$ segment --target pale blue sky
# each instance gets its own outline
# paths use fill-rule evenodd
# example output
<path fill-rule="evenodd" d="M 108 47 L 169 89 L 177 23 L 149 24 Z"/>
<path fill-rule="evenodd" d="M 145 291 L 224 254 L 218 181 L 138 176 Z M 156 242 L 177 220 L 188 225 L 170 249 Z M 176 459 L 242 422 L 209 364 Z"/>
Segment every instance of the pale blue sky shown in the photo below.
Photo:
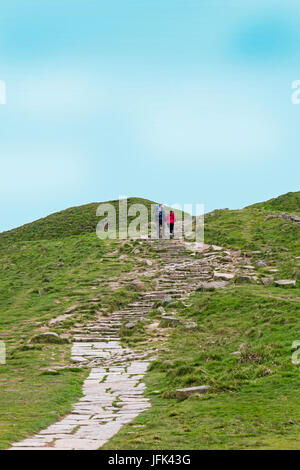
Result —
<path fill-rule="evenodd" d="M 287 192 L 299 190 L 299 138 L 300 106 L 291 105 L 291 83 L 300 78 L 300 7 L 298 1 L 256 0 L 231 1 L 151 0 L 11 0 L 0 7 L 0 79 L 7 83 L 7 104 L 0 106 L 0 187 L 1 207 L 0 230 L 6 230 L 70 206 L 116 198 L 120 195 L 139 196 L 167 203 L 204 203 L 206 211 L 224 207 L 237 208 Z"/>

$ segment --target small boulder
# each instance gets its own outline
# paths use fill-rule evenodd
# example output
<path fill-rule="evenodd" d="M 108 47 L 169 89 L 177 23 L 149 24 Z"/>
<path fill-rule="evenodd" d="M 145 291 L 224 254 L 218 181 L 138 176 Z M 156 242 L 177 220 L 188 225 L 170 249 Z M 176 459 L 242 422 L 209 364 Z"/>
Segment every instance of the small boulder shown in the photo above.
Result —
<path fill-rule="evenodd" d="M 280 286 L 290 286 L 295 287 L 296 285 L 296 280 L 277 280 L 276 282 L 275 280 L 275 285 Z"/>
<path fill-rule="evenodd" d="M 212 281 L 208 282 L 204 281 L 202 282 L 200 282 L 198 286 L 198 290 L 206 291 L 210 291 L 212 290 L 221 288 L 221 289 L 225 288 L 228 283 L 229 282 L 223 281 Z"/>
<path fill-rule="evenodd" d="M 144 290 L 144 283 L 141 281 L 137 279 L 132 281 L 132 284 L 137 290 L 142 291 Z"/>
<path fill-rule="evenodd" d="M 245 275 L 238 275 L 237 277 L 237 281 L 244 282 L 251 282 L 252 278 L 251 276 Z"/>
<path fill-rule="evenodd" d="M 212 250 L 215 251 L 221 251 L 224 249 L 222 247 L 215 245 L 211 245 Z"/>
<path fill-rule="evenodd" d="M 133 324 L 135 323 L 129 322 L 125 324 L 124 327 L 126 329 L 133 329 L 135 325 Z"/>
<path fill-rule="evenodd" d="M 211 387 L 207 385 L 204 385 L 200 386 L 186 388 L 176 390 L 176 398 L 181 401 L 193 395 L 203 394 L 208 392 Z"/>
<path fill-rule="evenodd" d="M 221 279 L 227 281 L 228 281 L 234 278 L 235 276 L 234 274 L 230 273 L 225 273 L 214 271 L 214 278 Z"/>
<path fill-rule="evenodd" d="M 171 327 L 178 326 L 180 324 L 180 320 L 174 317 L 167 316 L 163 316 L 161 320 L 160 327 L 171 326 Z"/>
<path fill-rule="evenodd" d="M 259 267 L 266 267 L 266 263 L 264 261 L 260 260 L 259 259 L 256 263 L 256 266 Z"/>
<path fill-rule="evenodd" d="M 190 322 L 186 324 L 185 327 L 186 330 L 189 330 L 197 328 L 197 323 L 195 322 Z"/>
<path fill-rule="evenodd" d="M 65 313 L 69 313 L 75 311 L 77 309 L 78 305 L 76 304 L 74 305 L 73 305 L 69 307 L 65 310 Z"/>

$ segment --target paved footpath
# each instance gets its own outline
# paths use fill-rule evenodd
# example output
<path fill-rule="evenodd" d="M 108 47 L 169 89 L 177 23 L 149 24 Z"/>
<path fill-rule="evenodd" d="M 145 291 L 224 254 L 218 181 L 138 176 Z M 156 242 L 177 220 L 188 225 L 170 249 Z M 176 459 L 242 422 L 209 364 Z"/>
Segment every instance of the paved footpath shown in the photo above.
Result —
<path fill-rule="evenodd" d="M 171 242 L 165 240 L 158 242 L 142 242 L 152 244 L 163 262 L 162 266 L 147 269 L 150 275 L 160 271 L 154 290 L 142 293 L 138 301 L 134 302 L 122 311 L 118 311 L 89 324 L 83 328 L 74 331 L 74 341 L 72 351 L 72 359 L 91 368 L 90 374 L 83 384 L 83 397 L 75 404 L 69 415 L 34 436 L 12 445 L 11 450 L 97 450 L 104 444 L 126 424 L 131 421 L 150 406 L 149 400 L 144 397 L 145 386 L 142 380 L 149 364 L 149 357 L 155 354 L 155 348 L 143 352 L 130 350 L 122 345 L 118 337 L 118 330 L 125 320 L 132 322 L 145 317 L 157 300 L 174 299 L 185 299 L 201 284 L 215 283 L 221 285 L 215 270 L 220 269 L 220 259 L 222 272 L 239 273 L 243 272 L 240 255 L 233 252 L 221 252 L 218 246 L 194 254 L 187 253 L 185 243 L 175 240 Z M 227 283 L 225 279 L 222 288 Z M 217 282 L 213 280 L 217 277 Z"/>

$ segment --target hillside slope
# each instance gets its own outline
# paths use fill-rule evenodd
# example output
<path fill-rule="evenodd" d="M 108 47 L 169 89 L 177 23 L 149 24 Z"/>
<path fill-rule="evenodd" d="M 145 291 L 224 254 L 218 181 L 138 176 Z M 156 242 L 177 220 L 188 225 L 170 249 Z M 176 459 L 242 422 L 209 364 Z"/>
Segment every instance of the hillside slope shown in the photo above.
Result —
<path fill-rule="evenodd" d="M 204 449 L 300 449 L 299 365 L 292 362 L 293 342 L 300 339 L 299 319 L 300 315 L 300 229 L 297 224 L 280 218 L 263 203 L 237 211 L 218 210 L 206 216 L 205 223 L 206 242 L 236 249 L 244 255 L 244 264 L 256 271 L 257 282 L 232 282 L 226 288 L 212 291 L 200 291 L 191 296 L 187 302 L 164 307 L 168 315 L 176 316 L 180 322 L 177 327 L 168 328 L 169 339 L 162 346 L 146 377 L 147 395 L 151 399 L 152 407 L 122 430 L 103 449 L 176 449 L 181 450 Z M 209 384 L 211 388 L 208 394 L 193 396 L 183 401 L 176 401 L 176 389 Z M 261 277 L 267 278 L 296 280 L 296 287 L 279 287 L 261 284 Z M 279 211 L 288 212 L 294 205 L 294 194 L 282 197 Z M 220 251 L 220 270 L 226 272 L 222 263 L 222 251 Z M 185 322 L 191 322 L 193 329 L 184 327 Z M 259 259 L 266 265 L 261 267 L 256 264 Z M 159 317 L 157 312 L 153 312 L 154 318 Z"/>
<path fill-rule="evenodd" d="M 100 203 L 96 202 L 88 204 L 69 208 L 40 219 L 12 230 L 4 232 L 0 234 L 0 243 L 35 240 L 48 239 L 57 239 L 89 233 L 95 232 L 97 224 L 102 219 L 95 214 Z M 156 204 L 150 200 L 139 198 L 128 198 L 128 208 L 133 204 L 144 204 L 147 208 L 150 216 L 151 204 Z M 102 202 L 103 204 L 110 203 L 115 207 L 118 224 L 119 210 L 119 200 Z"/>
<path fill-rule="evenodd" d="M 290 192 L 264 202 L 254 204 L 248 207 L 263 208 L 267 210 L 273 211 L 286 212 L 292 215 L 300 215 L 300 191 L 296 192 Z"/>
<path fill-rule="evenodd" d="M 70 355 L 73 327 L 79 327 L 101 315 L 107 315 L 139 297 L 136 284 L 129 282 L 135 279 L 136 274 L 130 275 L 131 271 L 143 270 L 145 265 L 142 253 L 134 255 L 135 242 L 131 244 L 108 240 L 103 241 L 98 239 L 94 233 L 58 239 L 17 242 L 0 247 L 0 340 L 5 342 L 7 354 L 7 364 L 0 367 L 0 449 L 6 448 L 9 444 L 37 431 L 58 420 L 68 412 L 72 403 L 81 395 L 81 385 L 89 370 L 78 366 L 70 361 Z M 31 344 L 32 337 L 49 331 L 56 333 L 69 342 L 42 344 Z M 120 281 L 121 277 L 126 280 L 126 290 Z M 152 281 L 147 279 L 144 283 L 144 289 Z M 151 253 L 147 253 L 147 258 L 151 257 Z"/>
<path fill-rule="evenodd" d="M 235 284 L 233 280 L 226 289 L 212 292 L 197 292 L 184 304 L 180 302 L 163 306 L 168 314 L 198 324 L 196 329 L 166 327 L 163 341 L 158 326 L 160 312 L 156 310 L 145 320 L 151 323 L 151 335 L 132 333 L 132 347 L 143 348 L 147 340 L 158 347 L 158 358 L 147 374 L 148 395 L 153 407 L 130 426 L 125 427 L 107 447 L 118 449 L 150 448 L 154 449 L 231 448 L 299 448 L 300 417 L 298 367 L 291 363 L 291 343 L 299 338 L 300 290 L 299 285 L 300 229 L 298 225 L 278 217 L 276 212 L 260 204 L 236 211 L 218 210 L 205 217 L 205 242 L 241 251 L 246 264 L 253 264 L 258 283 Z M 136 280 L 137 270 L 142 275 L 146 269 L 145 259 L 161 263 L 161 259 L 142 242 L 100 241 L 95 234 L 97 203 L 60 212 L 12 231 L 0 234 L 0 337 L 7 345 L 7 366 L 0 366 L 0 448 L 5 448 L 10 443 L 36 432 L 61 418 L 80 395 L 82 382 L 88 371 L 74 366 L 70 361 L 70 344 L 29 344 L 32 335 L 50 330 L 72 341 L 72 330 L 101 315 L 107 315 L 139 297 L 139 287 L 128 279 Z M 174 389 L 181 387 L 206 384 L 212 385 L 212 393 L 202 398 L 197 397 L 178 403 L 174 398 Z M 261 285 L 260 280 L 262 276 L 298 280 L 295 289 Z M 280 202 L 280 212 L 288 212 L 294 206 L 295 192 Z M 143 281 L 144 289 L 155 286 L 155 279 L 149 278 Z M 257 267 L 256 260 L 264 260 L 266 267 Z M 221 258 L 227 256 L 223 251 L 220 255 L 220 270 L 224 265 Z M 61 372 L 51 372 L 53 367 L 62 367 Z M 126 280 L 126 289 L 119 284 L 120 279 Z M 143 426 L 143 436 L 135 426 Z M 136 203 L 146 200 L 130 199 Z M 145 343 L 140 344 L 139 335 Z M 59 323 L 50 323 L 60 318 Z M 231 355 L 238 350 L 240 355 Z"/>
<path fill-rule="evenodd" d="M 255 205 L 249 206 L 241 210 L 216 210 L 205 216 L 205 241 L 208 243 L 213 243 L 239 250 L 252 254 L 257 251 L 259 253 L 254 253 L 254 258 L 259 258 L 262 254 L 268 263 L 276 262 L 280 264 L 281 268 L 290 264 L 290 268 L 285 273 L 285 275 L 293 275 L 293 270 L 291 262 L 298 256 L 300 256 L 300 225 L 289 220 L 285 220 L 278 216 L 278 211 L 274 212 L 274 207 L 280 207 L 280 211 L 287 213 L 293 207 L 295 213 L 299 213 L 300 207 L 299 197 L 300 193 L 289 193 L 286 195 L 272 200 L 272 204 L 262 203 Z"/>

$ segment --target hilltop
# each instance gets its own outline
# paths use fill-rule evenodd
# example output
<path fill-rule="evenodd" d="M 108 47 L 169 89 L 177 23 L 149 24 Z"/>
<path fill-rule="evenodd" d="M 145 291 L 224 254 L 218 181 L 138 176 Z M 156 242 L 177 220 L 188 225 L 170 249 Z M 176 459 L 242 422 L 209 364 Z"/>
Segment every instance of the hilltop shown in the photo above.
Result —
<path fill-rule="evenodd" d="M 115 208 L 116 218 L 116 228 L 119 229 L 119 200 L 111 200 L 113 201 L 96 202 L 79 206 L 72 207 L 49 215 L 48 216 L 8 231 L 0 233 L 0 244 L 13 243 L 22 241 L 45 240 L 49 240 L 60 239 L 72 236 L 80 236 L 86 234 L 95 233 L 96 229 L 98 223 L 105 218 L 96 215 L 97 208 L 102 204 L 110 204 Z M 128 211 L 134 204 L 140 204 L 147 208 L 148 215 L 148 220 L 150 224 L 152 213 L 152 206 L 158 203 L 147 199 L 131 197 L 127 199 L 127 207 Z M 136 216 L 128 215 L 128 226 Z M 174 209 L 175 214 L 178 216 L 184 213 L 182 211 Z M 171 208 L 166 206 L 166 212 Z"/>
<path fill-rule="evenodd" d="M 95 202 L 88 204 L 69 208 L 52 214 L 48 216 L 22 226 L 0 234 L 0 241 L 3 243 L 8 242 L 12 242 L 48 239 L 58 239 L 72 236 L 76 236 L 95 232 L 97 225 L 101 219 L 95 215 L 100 202 Z M 144 204 L 147 208 L 150 217 L 151 205 L 155 202 L 145 199 L 132 197 L 128 199 L 128 207 L 134 204 Z M 119 200 L 104 201 L 103 204 L 111 204 L 115 207 L 118 224 L 119 208 Z"/>
<path fill-rule="evenodd" d="M 264 202 L 254 204 L 248 207 L 261 208 L 267 210 L 279 212 L 286 212 L 292 215 L 300 215 L 300 191 L 296 192 L 290 192 L 275 198 L 269 200 Z"/>
<path fill-rule="evenodd" d="M 247 251 L 253 251 L 260 250 L 265 253 L 272 253 L 273 256 L 279 257 L 286 254 L 284 253 L 289 250 L 295 254 L 300 255 L 300 228 L 298 224 L 279 216 L 280 212 L 289 213 L 293 208 L 293 213 L 299 213 L 300 209 L 300 192 L 284 195 L 266 202 L 252 205 L 240 210 L 216 210 L 206 215 L 205 220 L 205 238 L 207 243 L 215 243 L 226 246 Z"/>

